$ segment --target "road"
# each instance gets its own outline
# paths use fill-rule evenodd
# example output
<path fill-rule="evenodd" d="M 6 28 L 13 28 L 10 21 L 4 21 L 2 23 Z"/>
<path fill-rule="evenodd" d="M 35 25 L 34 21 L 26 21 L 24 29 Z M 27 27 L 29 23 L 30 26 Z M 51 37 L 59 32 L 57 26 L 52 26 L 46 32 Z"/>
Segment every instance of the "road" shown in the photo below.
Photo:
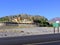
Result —
<path fill-rule="evenodd" d="M 32 35 L 31 36 L 20 36 L 20 37 L 4 37 L 4 38 L 0 38 L 0 45 L 22 45 L 22 44 L 31 44 L 31 43 L 44 43 L 44 42 L 52 42 L 52 41 L 57 41 L 60 40 L 60 34 Z M 49 43 L 47 43 L 48 45 Z M 60 41 L 59 41 L 60 42 Z M 57 43 L 58 43 L 58 42 Z M 46 43 L 45 43 L 46 44 Z M 50 44 L 51 44 L 51 43 Z"/>
<path fill-rule="evenodd" d="M 38 43 L 30 44 L 23 44 L 26 45 L 60 45 L 60 40 L 56 41 L 46 42 Z"/>

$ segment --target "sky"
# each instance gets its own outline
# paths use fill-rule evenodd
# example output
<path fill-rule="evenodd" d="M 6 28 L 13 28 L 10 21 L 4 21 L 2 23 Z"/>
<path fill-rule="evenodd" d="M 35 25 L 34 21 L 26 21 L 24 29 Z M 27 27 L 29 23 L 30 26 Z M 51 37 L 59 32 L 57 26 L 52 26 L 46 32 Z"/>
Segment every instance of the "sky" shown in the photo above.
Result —
<path fill-rule="evenodd" d="M 8 16 L 18 14 L 24 14 L 37 15 L 43 16 L 50 20 L 51 19 L 55 17 L 60 17 L 60 0 L 0 0 L 0 17 Z"/>

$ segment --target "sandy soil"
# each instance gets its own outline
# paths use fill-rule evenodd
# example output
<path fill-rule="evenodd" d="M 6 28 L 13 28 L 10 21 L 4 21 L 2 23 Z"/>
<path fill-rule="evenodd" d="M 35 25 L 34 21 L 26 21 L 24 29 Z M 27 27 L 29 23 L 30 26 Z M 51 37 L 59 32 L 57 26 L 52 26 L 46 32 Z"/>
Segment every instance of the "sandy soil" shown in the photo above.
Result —
<path fill-rule="evenodd" d="M 24 36 L 33 35 L 37 35 L 50 34 L 54 34 L 54 29 L 53 27 L 35 27 L 31 28 L 17 28 L 7 29 L 9 28 L 3 29 L 4 28 L 0 29 L 0 37 L 9 37 L 20 36 Z M 57 27 L 55 30 L 56 32 L 55 33 L 59 33 L 57 31 Z M 60 32 L 60 31 L 59 30 L 59 32 Z"/>

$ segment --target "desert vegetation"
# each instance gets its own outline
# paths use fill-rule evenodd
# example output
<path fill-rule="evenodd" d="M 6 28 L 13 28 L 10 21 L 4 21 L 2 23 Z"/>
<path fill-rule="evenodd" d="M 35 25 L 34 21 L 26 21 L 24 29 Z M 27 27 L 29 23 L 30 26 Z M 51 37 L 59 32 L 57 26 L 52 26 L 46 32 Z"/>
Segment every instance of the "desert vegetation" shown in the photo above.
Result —
<path fill-rule="evenodd" d="M 38 15 L 34 15 L 33 17 L 33 15 L 23 14 L 17 14 L 19 15 L 8 16 L 2 17 L 0 18 L 0 22 L 10 22 L 23 23 L 33 23 L 38 26 L 51 26 L 48 21 L 48 19 L 43 16 Z"/>

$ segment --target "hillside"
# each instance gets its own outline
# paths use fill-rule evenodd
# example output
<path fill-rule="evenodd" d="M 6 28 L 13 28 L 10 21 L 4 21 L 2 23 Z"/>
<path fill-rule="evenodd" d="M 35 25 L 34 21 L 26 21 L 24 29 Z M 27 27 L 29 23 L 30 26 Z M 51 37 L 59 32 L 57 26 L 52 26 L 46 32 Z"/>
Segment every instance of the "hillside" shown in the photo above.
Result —
<path fill-rule="evenodd" d="M 9 16 L 1 17 L 0 19 L 0 23 L 1 21 L 4 22 L 4 21 L 6 22 L 10 21 L 8 22 L 12 21 L 13 22 L 12 20 L 17 19 L 18 21 L 26 19 L 31 20 L 36 20 L 40 19 L 38 20 L 45 19 L 47 20 L 48 19 L 43 16 L 36 15 L 34 16 L 26 14 L 20 14 L 18 15 Z"/>
<path fill-rule="evenodd" d="M 39 26 L 49 26 L 48 19 L 43 16 L 37 15 L 31 16 L 33 15 L 24 14 L 20 14 L 18 15 L 8 16 L 2 17 L 0 18 L 0 22 L 10 22 L 23 23 L 34 23 Z"/>

